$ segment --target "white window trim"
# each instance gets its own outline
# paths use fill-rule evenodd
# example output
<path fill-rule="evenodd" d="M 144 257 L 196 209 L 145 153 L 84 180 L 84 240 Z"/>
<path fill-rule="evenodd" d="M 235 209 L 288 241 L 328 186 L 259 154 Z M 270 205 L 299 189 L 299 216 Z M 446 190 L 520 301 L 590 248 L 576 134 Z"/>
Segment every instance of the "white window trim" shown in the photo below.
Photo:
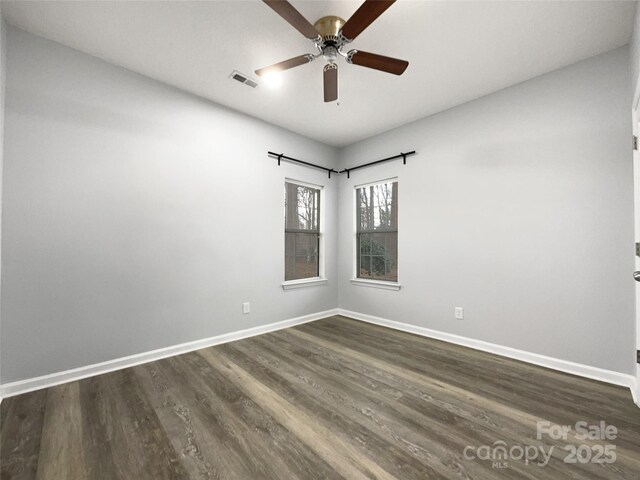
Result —
<path fill-rule="evenodd" d="M 283 281 L 281 285 L 284 290 L 294 289 L 321 285 L 326 284 L 328 280 L 325 275 L 325 186 L 302 181 L 285 177 L 285 184 L 290 183 L 320 190 L 320 220 L 319 239 L 318 266 L 319 276 L 295 280 Z M 285 273 L 283 269 L 283 278 Z M 283 267 L 285 262 L 283 260 Z"/>
<path fill-rule="evenodd" d="M 350 281 L 352 285 L 389 290 L 393 290 L 397 291 L 401 289 L 402 285 L 396 282 L 384 281 L 364 279 L 358 278 L 352 278 Z"/>
<path fill-rule="evenodd" d="M 296 289 L 316 286 L 325 285 L 329 282 L 326 278 L 318 277 L 314 277 L 310 278 L 303 279 L 286 281 L 282 283 L 283 290 Z"/>
<path fill-rule="evenodd" d="M 355 185 L 352 192 L 352 210 L 353 216 L 352 227 L 353 231 L 352 236 L 352 265 L 353 277 L 350 281 L 352 285 L 377 288 L 391 290 L 401 290 L 401 284 L 399 283 L 400 275 L 400 262 L 398 261 L 397 269 L 398 271 L 398 280 L 397 282 L 366 279 L 358 277 L 357 264 L 357 256 L 359 252 L 357 250 L 357 216 L 356 212 L 357 206 L 357 189 L 366 187 L 395 181 L 399 183 L 399 177 L 398 176 L 367 183 Z M 399 241 L 400 230 L 398 228 L 398 239 Z M 400 253 L 398 250 L 398 260 L 400 257 Z M 398 240 L 398 248 L 400 244 Z"/>

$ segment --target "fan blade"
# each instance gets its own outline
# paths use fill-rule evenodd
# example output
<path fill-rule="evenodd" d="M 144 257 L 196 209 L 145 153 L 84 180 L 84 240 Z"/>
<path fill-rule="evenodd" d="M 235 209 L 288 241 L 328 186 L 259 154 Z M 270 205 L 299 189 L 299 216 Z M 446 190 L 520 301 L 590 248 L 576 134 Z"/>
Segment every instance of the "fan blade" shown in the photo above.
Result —
<path fill-rule="evenodd" d="M 312 40 L 317 39 L 320 35 L 313 25 L 306 19 L 286 0 L 264 0 L 262 1 L 275 11 L 279 15 L 304 36 Z"/>
<path fill-rule="evenodd" d="M 371 53 L 357 50 L 350 50 L 347 55 L 347 62 L 350 63 L 398 75 L 402 75 L 410 63 L 407 61 Z"/>
<path fill-rule="evenodd" d="M 359 35 L 395 2 L 395 0 L 366 0 L 344 25 L 341 30 L 343 37 L 348 41 L 352 41 Z"/>
<path fill-rule="evenodd" d="M 305 54 L 307 55 L 302 55 L 286 60 L 264 68 L 254 71 L 258 76 L 262 76 L 268 73 L 286 70 L 308 63 L 314 60 L 314 56 L 309 54 Z"/>
<path fill-rule="evenodd" d="M 324 67 L 323 72 L 324 94 L 324 103 L 331 102 L 337 100 L 338 96 L 338 69 L 337 65 L 333 63 L 329 63 Z"/>

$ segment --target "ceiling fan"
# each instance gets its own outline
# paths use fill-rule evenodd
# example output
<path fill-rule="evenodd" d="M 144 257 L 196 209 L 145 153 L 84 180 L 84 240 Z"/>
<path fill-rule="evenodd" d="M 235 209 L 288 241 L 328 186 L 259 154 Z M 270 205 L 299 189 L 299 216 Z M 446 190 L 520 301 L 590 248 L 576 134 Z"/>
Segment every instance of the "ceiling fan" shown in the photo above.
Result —
<path fill-rule="evenodd" d="M 336 63 L 338 56 L 344 57 L 348 63 L 370 68 L 397 75 L 401 75 L 410 64 L 406 61 L 354 49 L 345 53 L 341 50 L 359 35 L 395 2 L 395 0 L 366 0 L 347 22 L 336 16 L 326 16 L 321 18 L 313 25 L 308 21 L 286 0 L 262 0 L 273 10 L 303 35 L 313 42 L 319 53 L 301 55 L 255 71 L 257 75 L 263 77 L 272 73 L 289 69 L 308 63 L 321 56 L 328 62 L 323 69 L 324 97 L 324 102 L 331 102 L 338 99 L 338 67 Z"/>

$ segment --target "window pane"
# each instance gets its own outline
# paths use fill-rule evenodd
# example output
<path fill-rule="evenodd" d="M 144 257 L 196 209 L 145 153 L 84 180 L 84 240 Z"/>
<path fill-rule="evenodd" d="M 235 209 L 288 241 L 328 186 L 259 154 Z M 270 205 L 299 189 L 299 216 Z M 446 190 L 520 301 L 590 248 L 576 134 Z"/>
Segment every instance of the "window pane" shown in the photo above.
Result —
<path fill-rule="evenodd" d="M 385 262 L 386 260 L 386 279 L 390 281 L 397 281 L 398 277 L 397 266 L 397 257 L 386 257 Z"/>
<path fill-rule="evenodd" d="M 357 251 L 359 255 L 370 255 L 371 251 L 370 246 L 370 241 L 369 234 L 357 234 Z"/>
<path fill-rule="evenodd" d="M 295 233 L 293 233 L 285 232 L 285 256 L 291 256 L 295 255 Z"/>
<path fill-rule="evenodd" d="M 386 255 L 385 239 L 387 234 L 381 233 L 374 233 L 372 234 L 367 234 L 370 238 L 371 252 L 372 255 Z"/>
<path fill-rule="evenodd" d="M 389 256 L 397 257 L 398 253 L 398 245 L 397 232 L 392 232 L 394 233 L 389 233 L 385 234 L 385 245 L 386 255 L 391 255 Z"/>
<path fill-rule="evenodd" d="M 316 233 L 285 232 L 285 280 L 290 280 L 314 277 L 319 276 L 319 265 L 318 261 L 319 253 L 319 235 Z"/>
<path fill-rule="evenodd" d="M 300 230 L 319 231 L 320 195 L 320 190 L 313 188 L 286 182 L 285 187 L 285 229 L 290 230 Z"/>
<path fill-rule="evenodd" d="M 295 256 L 318 256 L 318 235 L 314 233 L 310 234 L 304 233 L 294 233 L 295 239 Z"/>
<path fill-rule="evenodd" d="M 295 256 L 295 279 L 312 278 L 318 276 L 318 256 Z"/>
<path fill-rule="evenodd" d="M 285 186 L 285 280 L 292 280 L 310 278 L 319 276 L 320 193 L 320 189 L 300 185 L 286 181 Z"/>
<path fill-rule="evenodd" d="M 369 256 L 361 256 L 360 258 L 359 271 L 359 275 L 357 275 L 361 278 L 371 278 L 371 257 Z"/>
<path fill-rule="evenodd" d="M 291 280 L 296 278 L 295 273 L 295 256 L 287 256 L 289 255 L 285 256 L 285 280 Z"/>
<path fill-rule="evenodd" d="M 397 256 L 397 232 L 382 232 L 380 233 L 362 233 L 358 234 L 358 250 L 361 255 L 390 255 Z"/>
<path fill-rule="evenodd" d="M 374 279 L 385 279 L 385 256 L 372 256 L 372 269 L 371 274 Z"/>
<path fill-rule="evenodd" d="M 356 197 L 357 201 L 357 219 L 358 231 L 389 230 L 397 230 L 397 203 L 398 182 L 389 182 L 380 184 L 358 188 Z"/>
<path fill-rule="evenodd" d="M 397 182 L 387 182 L 385 183 L 358 188 L 356 194 L 357 248 L 358 261 L 357 270 L 358 277 L 386 281 L 397 281 L 397 266 L 398 246 L 397 242 L 398 216 L 398 186 Z"/>

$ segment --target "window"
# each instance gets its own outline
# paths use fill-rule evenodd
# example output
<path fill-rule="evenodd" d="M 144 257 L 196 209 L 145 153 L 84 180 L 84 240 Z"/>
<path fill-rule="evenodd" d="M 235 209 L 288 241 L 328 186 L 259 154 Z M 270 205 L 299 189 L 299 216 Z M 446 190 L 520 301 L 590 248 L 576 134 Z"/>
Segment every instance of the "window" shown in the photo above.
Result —
<path fill-rule="evenodd" d="M 321 188 L 287 181 L 285 185 L 285 281 L 320 277 L 320 200 Z"/>
<path fill-rule="evenodd" d="M 398 277 L 398 182 L 393 180 L 380 183 L 358 187 L 356 191 L 356 278 L 381 281 L 398 282 Z"/>

